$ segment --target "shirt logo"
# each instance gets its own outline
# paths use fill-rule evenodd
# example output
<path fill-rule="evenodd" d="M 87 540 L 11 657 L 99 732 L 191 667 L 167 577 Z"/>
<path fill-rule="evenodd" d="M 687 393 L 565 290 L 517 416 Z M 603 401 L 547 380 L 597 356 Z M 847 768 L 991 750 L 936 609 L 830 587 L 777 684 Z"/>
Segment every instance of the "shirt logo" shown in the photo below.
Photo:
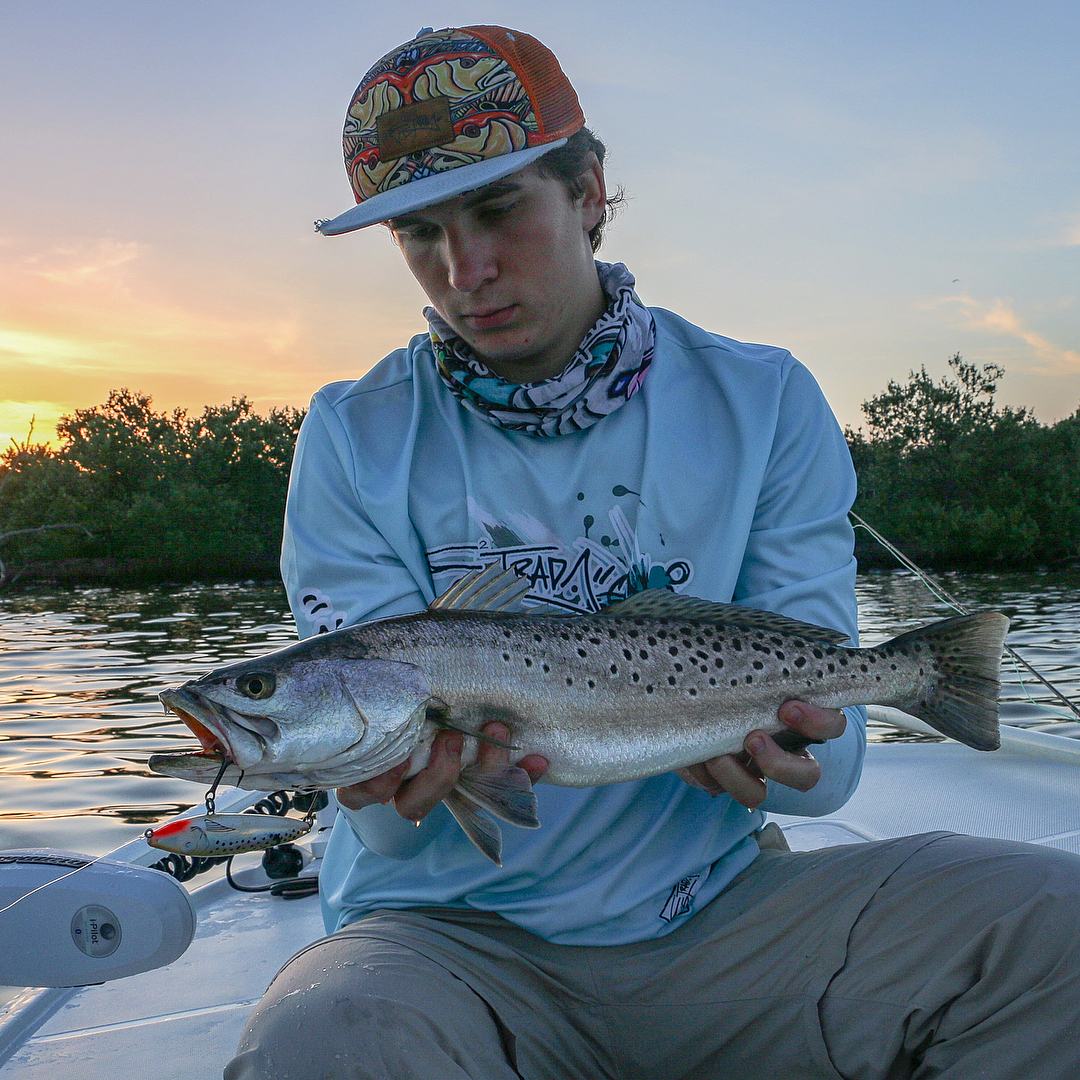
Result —
<path fill-rule="evenodd" d="M 669 922 L 690 912 L 693 904 L 693 898 L 707 875 L 700 874 L 686 876 L 674 886 L 659 916 L 663 920 Z"/>

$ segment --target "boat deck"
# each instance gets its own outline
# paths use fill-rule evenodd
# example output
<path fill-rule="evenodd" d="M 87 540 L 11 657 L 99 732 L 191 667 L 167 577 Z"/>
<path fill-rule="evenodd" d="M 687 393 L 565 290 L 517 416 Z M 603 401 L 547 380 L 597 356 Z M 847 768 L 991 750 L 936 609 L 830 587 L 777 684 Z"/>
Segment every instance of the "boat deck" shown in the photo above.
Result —
<path fill-rule="evenodd" d="M 286 901 L 263 894 L 241 894 L 219 879 L 193 891 L 199 917 L 197 936 L 185 954 L 168 967 L 94 987 L 70 990 L 28 990 L 0 1013 L 0 1080 L 123 1080 L 151 1075 L 160 1080 L 201 1080 L 216 1077 L 232 1054 L 248 1014 L 280 966 L 291 954 L 323 933 L 317 897 Z M 1080 742 L 1052 735 L 1008 740 L 997 754 L 982 754 L 952 742 L 871 744 L 861 785 L 852 800 L 838 813 L 819 819 L 777 818 L 794 849 L 801 850 L 940 829 L 1026 841 L 1080 852 Z M 150 859 L 132 846 L 134 862 Z"/>

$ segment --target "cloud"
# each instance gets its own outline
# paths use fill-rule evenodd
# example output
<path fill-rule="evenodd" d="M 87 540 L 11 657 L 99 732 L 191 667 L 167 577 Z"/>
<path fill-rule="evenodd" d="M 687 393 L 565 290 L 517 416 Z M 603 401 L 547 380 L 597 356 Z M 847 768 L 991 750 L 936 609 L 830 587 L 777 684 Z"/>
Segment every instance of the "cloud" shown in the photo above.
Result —
<path fill-rule="evenodd" d="M 29 260 L 30 272 L 51 282 L 69 285 L 90 281 L 100 285 L 109 279 L 118 284 L 116 270 L 139 257 L 145 248 L 136 241 L 120 241 L 110 238 L 103 238 L 75 247 L 54 248 L 48 255 Z M 35 268 L 34 263 L 47 260 L 51 264 L 41 269 Z"/>
<path fill-rule="evenodd" d="M 1037 331 L 1028 327 L 1009 303 L 999 298 L 989 307 L 970 296 L 946 297 L 930 306 L 953 303 L 959 304 L 965 327 L 1011 338 L 1025 343 L 1038 364 L 1033 370 L 1046 374 L 1072 374 L 1080 372 L 1080 352 L 1056 344 Z"/>

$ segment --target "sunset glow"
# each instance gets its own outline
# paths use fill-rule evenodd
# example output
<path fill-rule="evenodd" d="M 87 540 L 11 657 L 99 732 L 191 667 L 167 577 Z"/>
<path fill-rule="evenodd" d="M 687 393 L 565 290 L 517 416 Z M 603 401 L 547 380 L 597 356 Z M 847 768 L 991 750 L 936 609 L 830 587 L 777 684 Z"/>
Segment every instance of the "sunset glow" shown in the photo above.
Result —
<path fill-rule="evenodd" d="M 642 297 L 730 337 L 783 344 L 812 368 L 842 421 L 858 426 L 860 402 L 921 365 L 937 376 L 951 354 L 1006 366 L 1000 401 L 1030 407 L 1046 423 L 1080 407 L 1080 194 L 1076 186 L 1078 71 L 1072 56 L 1080 21 L 1075 4 L 778 2 L 765 5 L 678 2 L 658 22 L 656 5 L 632 0 L 621 5 L 551 3 L 521 24 L 555 50 L 578 90 L 590 124 L 610 145 L 609 176 L 631 195 L 600 256 L 630 266 Z M 153 395 L 155 407 L 199 409 L 245 394 L 260 408 L 302 404 L 326 381 L 356 377 L 423 328 L 423 297 L 382 228 L 330 240 L 313 234 L 311 221 L 341 213 L 352 201 L 340 160 L 340 124 L 347 100 L 368 64 L 427 24 L 522 21 L 507 4 L 193 3 L 180 6 L 44 1 L 6 4 L 0 18 L 0 87 L 10 107 L 2 119 L 6 166 L 0 181 L 0 441 L 51 438 L 59 415 L 96 404 L 122 385 Z"/>

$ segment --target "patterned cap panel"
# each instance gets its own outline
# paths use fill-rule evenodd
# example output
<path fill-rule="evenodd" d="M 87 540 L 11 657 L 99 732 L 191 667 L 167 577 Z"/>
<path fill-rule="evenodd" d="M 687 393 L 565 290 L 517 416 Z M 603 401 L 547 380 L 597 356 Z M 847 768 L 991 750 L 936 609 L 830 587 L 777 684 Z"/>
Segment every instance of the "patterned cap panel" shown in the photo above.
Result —
<path fill-rule="evenodd" d="M 531 99 L 509 62 L 473 34 L 464 30 L 446 30 L 424 36 L 386 55 L 366 74 L 349 107 L 344 132 L 345 163 L 357 202 L 421 178 L 549 141 L 553 136 L 543 137 Z"/>

